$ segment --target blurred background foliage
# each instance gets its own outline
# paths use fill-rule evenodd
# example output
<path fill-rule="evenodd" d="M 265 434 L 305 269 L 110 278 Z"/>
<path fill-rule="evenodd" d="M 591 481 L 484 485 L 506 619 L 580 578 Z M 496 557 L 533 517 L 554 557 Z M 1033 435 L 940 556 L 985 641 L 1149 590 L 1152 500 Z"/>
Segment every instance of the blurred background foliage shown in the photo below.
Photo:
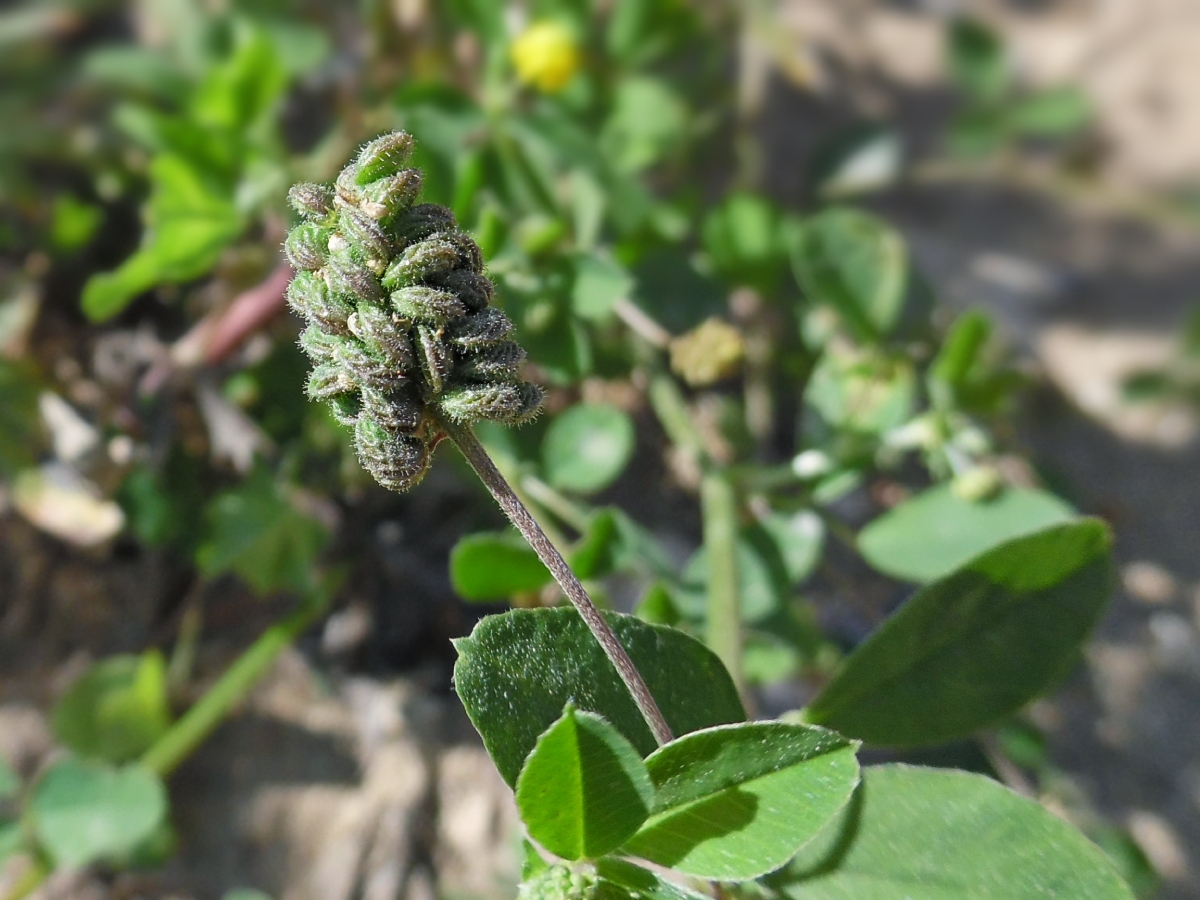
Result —
<path fill-rule="evenodd" d="M 50 633 L 23 609 L 15 576 L 4 639 L 20 642 L 1 668 L 48 673 L 82 647 L 93 662 L 40 694 L 65 757 L 0 771 L 0 860 L 9 856 L 10 896 L 20 896 L 56 869 L 98 862 L 108 871 L 163 864 L 176 844 L 163 783 L 293 638 L 368 596 L 374 631 L 330 665 L 377 674 L 450 661 L 449 637 L 466 632 L 476 611 L 457 602 L 557 603 L 548 573 L 449 461 L 409 498 L 383 494 L 356 465 L 345 430 L 301 393 L 306 368 L 284 300 L 285 190 L 296 181 L 328 180 L 360 142 L 397 127 L 415 135 L 426 201 L 448 206 L 483 249 L 499 300 L 529 353 L 530 375 L 550 389 L 544 416 L 517 432 L 481 426 L 480 437 L 604 602 L 706 637 L 763 715 L 800 707 L 843 655 L 912 589 L 1004 539 L 1073 515 L 1073 501 L 1048 489 L 1015 440 L 1013 410 L 1031 375 L 1017 366 L 983 310 L 949 311 L 898 229 L 871 206 L 875 195 L 930 179 L 1031 172 L 1059 198 L 1093 177 L 1096 133 L 1088 99 L 1075 86 L 1025 84 L 998 32 L 974 17 L 944 20 L 944 115 L 932 140 L 913 148 L 899 123 L 846 106 L 805 158 L 786 160 L 802 187 L 785 197 L 771 189 L 764 132 L 807 126 L 763 116 L 739 40 L 755 37 L 792 91 L 814 87 L 801 65 L 773 41 L 770 5 L 674 0 L 573 0 L 311 3 L 300 0 L 81 0 L 12 6 L 0 13 L 0 471 L 9 510 L 51 537 L 53 556 L 159 567 L 134 603 L 114 589 L 100 598 L 128 627 Z M 1139 846 L 1067 790 L 1032 721 L 1020 717 L 981 741 L 939 749 L 940 761 L 1022 779 L 1081 821 L 1143 893 L 1156 879 Z M 1129 397 L 1197 396 L 1195 323 L 1169 365 L 1130 377 Z M 1139 214 L 1186 220 L 1186 205 L 1145 200 Z"/>

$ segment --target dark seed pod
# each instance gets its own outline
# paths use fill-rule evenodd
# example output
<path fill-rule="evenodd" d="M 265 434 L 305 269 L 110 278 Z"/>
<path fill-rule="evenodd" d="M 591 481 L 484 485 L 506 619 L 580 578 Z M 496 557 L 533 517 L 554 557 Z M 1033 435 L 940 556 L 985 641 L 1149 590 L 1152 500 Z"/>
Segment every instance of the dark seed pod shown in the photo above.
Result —
<path fill-rule="evenodd" d="M 387 268 L 381 280 L 384 286 L 391 289 L 416 285 L 443 277 L 463 264 L 461 249 L 456 242 L 447 239 L 442 236 L 427 239 L 408 246 Z"/>
<path fill-rule="evenodd" d="M 442 393 L 451 372 L 453 359 L 451 350 L 441 338 L 440 332 L 426 325 L 417 325 L 416 330 L 417 336 L 416 349 L 419 364 L 430 394 L 435 395 Z"/>
<path fill-rule="evenodd" d="M 355 426 L 355 446 L 360 463 L 383 487 L 400 492 L 405 491 L 420 481 L 428 467 L 430 456 L 429 449 L 425 442 L 417 438 L 389 432 L 368 415 L 360 415 Z"/>
<path fill-rule="evenodd" d="M 355 260 L 350 249 L 331 251 L 324 271 L 327 283 L 332 293 L 359 301 L 381 301 L 385 295 L 375 274 L 363 263 Z"/>
<path fill-rule="evenodd" d="M 399 132 L 367 143 L 331 186 L 297 185 L 288 200 L 306 220 L 292 231 L 285 246 L 297 274 L 288 289 L 288 304 L 308 321 L 299 343 L 315 364 L 307 385 L 310 398 L 328 401 L 337 420 L 353 427 L 359 460 L 383 486 L 402 491 L 418 482 L 428 467 L 433 445 L 448 421 L 473 422 L 484 418 L 514 423 L 535 415 L 543 397 L 539 387 L 519 380 L 524 351 L 510 339 L 513 323 L 501 312 L 490 307 L 494 287 L 483 274 L 484 262 L 476 243 L 458 228 L 449 209 L 431 204 L 414 205 L 421 186 L 420 171 L 405 168 L 414 144 L 409 136 Z"/>
<path fill-rule="evenodd" d="M 362 409 L 385 429 L 393 433 L 414 434 L 422 427 L 425 414 L 423 404 L 408 391 L 400 390 L 385 394 L 370 388 L 365 388 L 362 392 Z"/>
<path fill-rule="evenodd" d="M 464 270 L 454 270 L 441 279 L 440 286 L 456 294 L 463 303 L 469 310 L 476 311 L 481 310 L 488 306 L 492 298 L 494 290 L 492 282 L 486 277 L 481 274 Z"/>
<path fill-rule="evenodd" d="M 303 183 L 292 186 L 288 193 L 288 201 L 290 206 L 303 217 L 314 222 L 322 222 L 332 213 L 334 192 L 326 185 L 307 183 Z"/>
<path fill-rule="evenodd" d="M 391 294 L 391 305 L 396 314 L 403 319 L 435 326 L 439 326 L 465 315 L 467 310 L 457 296 L 450 292 L 429 287 L 419 286 L 399 289 Z"/>
<path fill-rule="evenodd" d="M 380 221 L 386 221 L 407 209 L 413 204 L 420 192 L 422 181 L 420 170 L 409 169 L 392 176 L 378 180 L 357 189 L 353 195 L 359 208 L 369 216 Z"/>
<path fill-rule="evenodd" d="M 457 226 L 453 213 L 446 207 L 433 204 L 420 204 L 410 208 L 391 223 L 392 231 L 400 248 L 427 238 L 435 234 L 455 231 Z"/>
<path fill-rule="evenodd" d="M 456 372 L 464 378 L 478 380 L 482 382 L 507 381 L 516 381 L 520 366 L 525 357 L 525 352 L 515 342 L 506 341 L 501 343 L 479 348 L 466 355 L 456 367 Z"/>
<path fill-rule="evenodd" d="M 356 159 L 357 168 L 356 183 L 361 186 L 398 173 L 407 163 L 413 151 L 414 143 L 412 136 L 404 132 L 394 132 L 369 142 L 362 147 Z"/>
<path fill-rule="evenodd" d="M 447 333 L 450 340 L 459 347 L 467 351 L 504 341 L 513 331 L 513 323 L 502 311 L 489 307 L 470 314 L 449 324 L 447 328 Z"/>

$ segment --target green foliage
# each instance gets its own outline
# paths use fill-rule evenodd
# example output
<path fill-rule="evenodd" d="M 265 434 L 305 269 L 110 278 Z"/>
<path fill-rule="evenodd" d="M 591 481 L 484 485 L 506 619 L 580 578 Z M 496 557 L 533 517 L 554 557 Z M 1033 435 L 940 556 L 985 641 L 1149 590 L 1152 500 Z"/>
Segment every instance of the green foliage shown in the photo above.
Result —
<path fill-rule="evenodd" d="M 67 867 L 83 866 L 96 861 L 118 862 L 132 853 L 161 826 L 167 811 L 166 791 L 161 781 L 142 766 L 133 764 L 120 768 L 68 758 L 55 764 L 42 775 L 34 788 L 29 808 L 33 831 L 40 845 L 56 865 Z"/>
<path fill-rule="evenodd" d="M 512 786 L 537 739 L 560 715 L 569 700 L 581 710 L 601 715 L 644 756 L 654 748 L 653 738 L 627 691 L 578 614 L 572 609 L 518 610 L 481 620 L 470 636 L 454 642 L 459 655 L 454 674 L 455 687 L 503 778 Z M 744 720 L 744 712 L 730 678 L 714 655 L 698 641 L 668 627 L 650 625 L 631 617 L 607 614 L 608 620 L 646 682 L 675 734 L 685 734 L 705 727 Z"/>
<path fill-rule="evenodd" d="M 93 666 L 71 686 L 54 708 L 52 719 L 55 737 L 78 756 L 114 763 L 122 763 L 136 758 L 166 732 L 171 720 L 167 694 L 165 661 L 159 652 L 151 650 L 139 656 L 116 656 L 105 659 Z"/>
<path fill-rule="evenodd" d="M 481 533 L 464 536 L 455 545 L 450 554 L 450 579 L 455 592 L 464 599 L 471 601 L 495 601 L 538 590 L 553 580 L 545 566 L 521 536 L 512 530 L 495 533 Z"/>
<path fill-rule="evenodd" d="M 859 533 L 857 545 L 864 558 L 875 568 L 894 577 L 915 582 L 928 582 L 943 577 L 983 551 L 1009 539 L 1070 519 L 1074 512 L 1067 504 L 1047 492 L 1029 489 L 1007 488 L 992 497 L 979 500 L 963 499 L 951 484 L 943 484 L 931 488 L 899 504 L 870 523 Z"/>
<path fill-rule="evenodd" d="M 1005 716 L 1055 684 L 1077 660 L 1082 643 L 1100 618 L 1111 592 L 1110 538 L 1105 525 L 1093 520 L 1077 520 L 1012 540 L 986 552 L 916 594 L 848 658 L 806 711 L 809 720 L 871 743 L 896 746 L 932 744 L 964 736 Z"/>
<path fill-rule="evenodd" d="M 307 592 L 314 589 L 313 562 L 327 540 L 327 531 L 318 521 L 298 510 L 266 467 L 259 465 L 242 485 L 225 492 L 213 500 L 207 511 L 207 534 L 196 553 L 197 565 L 209 578 L 229 571 L 236 574 L 260 594 L 286 589 Z"/>
<path fill-rule="evenodd" d="M 715 880 L 750 879 L 780 867 L 846 803 L 858 781 L 857 744 L 824 729 L 764 722 L 723 726 L 688 734 L 659 749 L 645 761 L 658 794 L 651 818 L 625 846 L 627 852 L 692 876 Z"/>
<path fill-rule="evenodd" d="M 797 279 L 810 301 L 829 305 L 838 311 L 858 339 L 869 340 L 888 335 L 898 324 L 903 308 L 908 282 L 907 251 L 900 235 L 878 218 L 865 212 L 849 208 L 831 208 L 803 222 L 792 243 L 791 258 Z"/>
<path fill-rule="evenodd" d="M 781 873 L 769 881 L 782 895 L 800 900 L 894 900 L 902 895 L 941 900 L 964 898 L 1019 900 L 1053 897 L 1075 900 L 1131 900 L 1132 895 L 1099 849 L 1058 817 L 988 778 L 970 773 L 893 765 L 865 768 L 862 786 L 842 813 Z"/>
<path fill-rule="evenodd" d="M 600 716 L 578 711 L 569 702 L 561 718 L 542 734 L 524 764 L 515 787 L 517 806 L 531 837 L 548 850 L 565 860 L 594 859 L 617 848 L 638 829 L 648 816 L 656 793 L 645 764 L 633 746 Z"/>
<path fill-rule="evenodd" d="M 624 469 L 633 453 L 635 438 L 634 426 L 629 416 L 618 408 L 605 404 L 579 404 L 554 419 L 547 430 L 542 447 L 543 466 L 549 483 L 557 488 L 586 494 L 598 491 L 612 483 Z"/>
<path fill-rule="evenodd" d="M 38 408 L 39 384 L 35 374 L 29 366 L 16 363 L 0 358 L 0 476 L 12 476 L 20 469 L 33 464 L 41 436 Z"/>

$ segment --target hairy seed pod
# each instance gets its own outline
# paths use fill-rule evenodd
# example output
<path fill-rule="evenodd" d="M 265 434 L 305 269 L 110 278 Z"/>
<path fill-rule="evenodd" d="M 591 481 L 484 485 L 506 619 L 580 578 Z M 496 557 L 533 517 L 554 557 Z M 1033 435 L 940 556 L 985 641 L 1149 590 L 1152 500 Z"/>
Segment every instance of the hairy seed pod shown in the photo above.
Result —
<path fill-rule="evenodd" d="M 396 314 L 403 319 L 425 324 L 439 326 L 466 315 L 467 310 L 457 296 L 450 292 L 430 287 L 418 286 L 399 289 L 391 294 L 391 305 Z"/>
<path fill-rule="evenodd" d="M 362 402 L 359 396 L 353 393 L 346 393 L 333 396 L 328 401 L 330 409 L 336 421 L 343 425 L 352 427 L 356 424 L 362 409 Z"/>
<path fill-rule="evenodd" d="M 371 350 L 362 342 L 353 338 L 347 338 L 339 344 L 334 356 L 335 362 L 348 372 L 358 387 L 371 387 L 384 393 L 402 386 L 406 379 L 404 372 L 391 366 L 383 356 Z"/>
<path fill-rule="evenodd" d="M 312 223 L 302 223 L 291 230 L 285 242 L 284 249 L 291 266 L 298 271 L 316 271 L 324 265 L 327 252 L 327 247 L 330 233 L 328 229 Z"/>
<path fill-rule="evenodd" d="M 416 329 L 417 341 L 415 346 L 420 367 L 430 394 L 435 395 L 442 393 L 451 372 L 453 360 L 452 352 L 442 339 L 440 331 L 425 325 L 418 325 Z"/>
<path fill-rule="evenodd" d="M 430 455 L 428 444 L 418 438 L 393 433 L 388 431 L 368 415 L 360 415 L 355 425 L 355 446 L 360 463 L 383 487 L 400 492 L 405 491 L 420 481 L 428 467 Z"/>
<path fill-rule="evenodd" d="M 371 303 L 362 303 L 355 314 L 348 322 L 351 331 L 393 368 L 403 371 L 409 369 L 415 361 L 411 342 L 397 315 Z"/>
<path fill-rule="evenodd" d="M 343 238 L 367 260 L 377 260 L 380 272 L 388 258 L 391 242 L 380 224 L 356 207 L 343 206 L 338 209 L 339 224 Z"/>
<path fill-rule="evenodd" d="M 421 182 L 420 171 L 404 168 L 412 152 L 412 138 L 400 132 L 367 143 L 331 186 L 298 185 L 288 199 L 306 220 L 291 231 L 285 247 L 297 274 L 288 289 L 288 304 L 309 322 L 298 342 L 315 364 L 307 385 L 310 398 L 328 401 L 337 420 L 353 427 L 360 462 L 386 487 L 402 491 L 421 479 L 444 423 L 491 419 L 511 423 L 535 416 L 543 398 L 540 388 L 519 379 L 524 352 L 511 339 L 513 324 L 504 313 L 490 307 L 494 289 L 483 273 L 484 262 L 475 241 L 459 230 L 449 209 L 431 204 L 415 205 Z"/>
<path fill-rule="evenodd" d="M 480 348 L 469 353 L 456 366 L 456 373 L 466 379 L 474 379 L 482 382 L 515 381 L 518 377 L 520 366 L 525 357 L 525 353 L 521 347 L 511 340 Z"/>
<path fill-rule="evenodd" d="M 307 396 L 313 400 L 328 400 L 338 395 L 352 393 L 359 387 L 350 373 L 339 361 L 317 364 L 310 374 L 307 385 Z"/>
<path fill-rule="evenodd" d="M 535 385 L 503 382 L 460 387 L 446 393 L 438 399 L 439 408 L 451 419 L 463 425 L 486 419 L 505 421 L 520 421 L 536 413 L 542 398 L 541 391 Z"/>
<path fill-rule="evenodd" d="M 358 301 L 382 301 L 384 293 L 375 274 L 363 263 L 354 258 L 354 254 L 351 249 L 331 251 L 324 271 L 326 281 L 332 293 Z"/>
<path fill-rule="evenodd" d="M 420 204 L 411 207 L 390 224 L 398 246 L 402 248 L 427 238 L 435 234 L 456 231 L 457 225 L 453 213 L 446 207 L 434 204 Z"/>
<path fill-rule="evenodd" d="M 469 314 L 447 325 L 447 337 L 461 349 L 467 351 L 504 341 L 513 331 L 513 323 L 502 311 L 489 307 Z"/>
<path fill-rule="evenodd" d="M 439 286 L 456 294 L 466 307 L 472 311 L 478 311 L 487 307 L 492 298 L 494 290 L 492 282 L 482 274 L 464 270 L 454 270 L 441 279 Z"/>
<path fill-rule="evenodd" d="M 386 221 L 408 209 L 415 201 L 421 190 L 422 178 L 419 170 L 409 169 L 389 177 L 378 180 L 358 188 L 354 195 L 359 208 L 368 215 L 379 221 Z"/>
<path fill-rule="evenodd" d="M 334 357 L 336 349 L 341 343 L 341 337 L 330 333 L 313 321 L 301 332 L 298 343 L 301 348 L 311 360 L 318 363 L 331 361 Z"/>
<path fill-rule="evenodd" d="M 456 243 L 441 235 L 409 245 L 388 267 L 381 279 L 384 286 L 390 289 L 412 286 L 443 277 L 463 264 L 460 248 Z"/>
<path fill-rule="evenodd" d="M 400 390 L 387 393 L 382 393 L 371 388 L 364 388 L 362 392 L 362 409 L 384 428 L 392 433 L 413 435 L 421 429 L 426 416 L 423 404 L 407 390 Z"/>
<path fill-rule="evenodd" d="M 370 141 L 362 147 L 355 161 L 357 166 L 356 183 L 361 186 L 398 173 L 407 163 L 414 149 L 414 142 L 411 136 L 404 132 L 395 132 Z"/>
<path fill-rule="evenodd" d="M 315 273 L 299 272 L 287 288 L 286 297 L 290 307 L 306 319 L 317 324 L 323 329 L 334 334 L 344 335 L 349 333 L 347 326 L 347 317 L 355 311 L 353 305 L 330 291 L 323 277 Z"/>
<path fill-rule="evenodd" d="M 288 193 L 288 203 L 299 214 L 310 221 L 321 223 L 332 213 L 334 193 L 327 185 L 309 183 L 303 183 L 292 186 Z"/>

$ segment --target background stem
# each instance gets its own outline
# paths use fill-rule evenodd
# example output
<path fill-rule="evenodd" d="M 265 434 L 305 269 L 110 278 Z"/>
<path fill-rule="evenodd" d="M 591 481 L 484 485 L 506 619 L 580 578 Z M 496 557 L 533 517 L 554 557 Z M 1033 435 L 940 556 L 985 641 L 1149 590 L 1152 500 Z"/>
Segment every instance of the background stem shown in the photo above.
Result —
<path fill-rule="evenodd" d="M 662 745 L 674 739 L 671 730 L 639 672 L 607 622 L 556 548 L 501 474 L 471 429 L 441 418 L 440 425 L 491 493 L 503 511 L 545 564 L 592 632 L 632 696 L 658 744 Z"/>
<path fill-rule="evenodd" d="M 744 694 L 742 663 L 742 632 L 736 550 L 738 527 L 737 497 L 733 485 L 721 472 L 709 472 L 704 475 L 701 484 L 701 501 L 703 520 L 703 539 L 708 565 L 708 580 L 706 642 L 726 666 L 740 694 Z"/>

